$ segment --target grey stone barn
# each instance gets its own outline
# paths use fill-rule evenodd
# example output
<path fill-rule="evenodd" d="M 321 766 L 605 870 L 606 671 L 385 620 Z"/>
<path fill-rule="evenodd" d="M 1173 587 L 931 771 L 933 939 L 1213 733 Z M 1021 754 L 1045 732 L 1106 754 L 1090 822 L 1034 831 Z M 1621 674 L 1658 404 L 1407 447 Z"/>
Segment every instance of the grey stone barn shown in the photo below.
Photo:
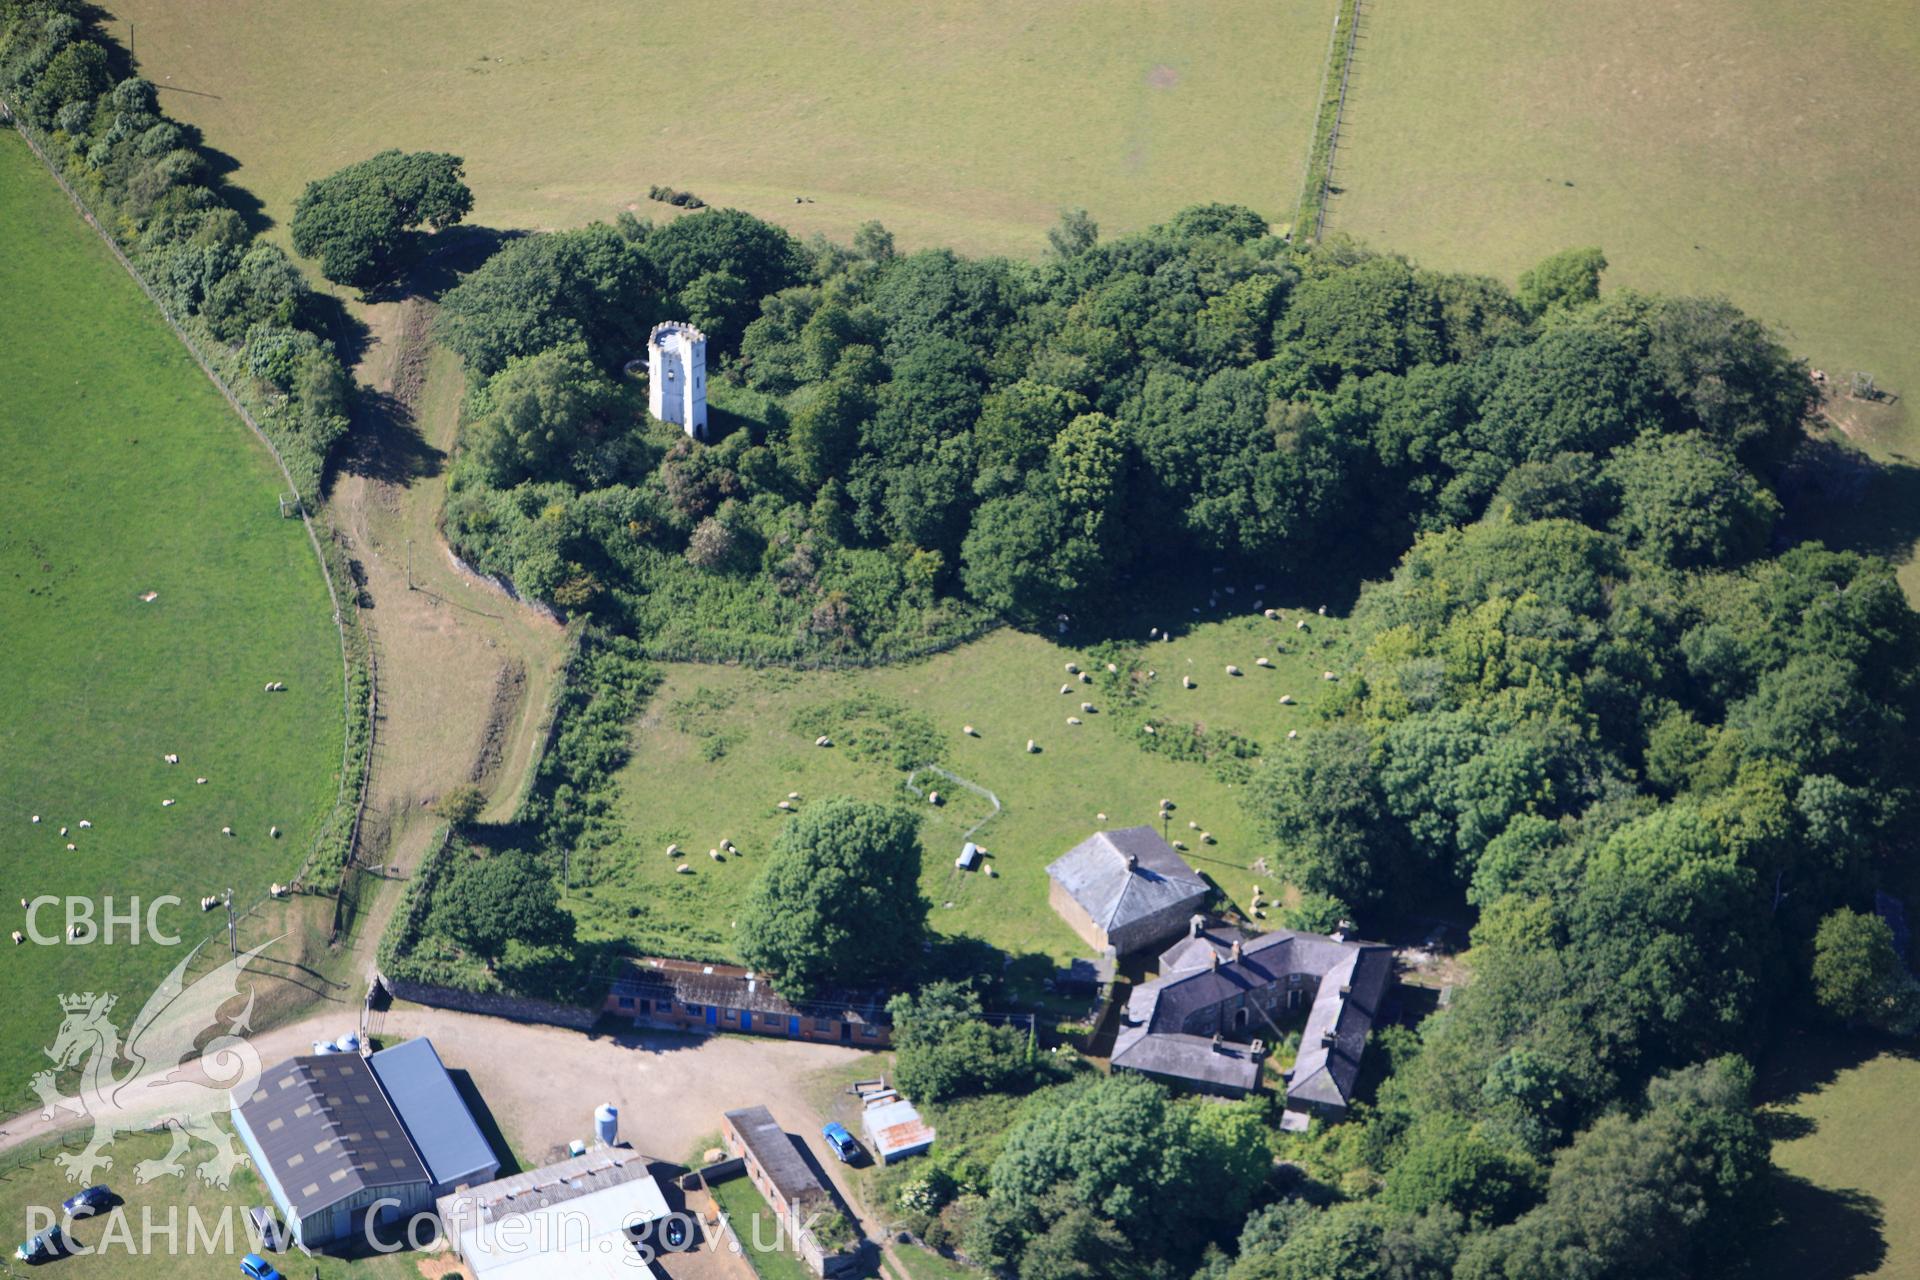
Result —
<path fill-rule="evenodd" d="M 1096 833 L 1048 866 L 1050 905 L 1076 932 L 1098 950 L 1123 955 L 1158 945 L 1179 934 L 1193 913 L 1201 909 L 1213 893 L 1210 885 L 1149 825 Z"/>
<path fill-rule="evenodd" d="M 1160 977 L 1136 989 L 1129 1000 L 1111 1059 L 1112 1069 L 1135 1071 L 1199 1091 L 1230 1097 L 1244 1096 L 1259 1089 L 1266 1046 L 1280 1018 L 1303 1007 L 1308 1010 L 1299 1053 L 1287 1077 L 1286 1102 L 1291 1107 L 1331 1116 L 1343 1115 L 1352 1101 L 1366 1041 L 1393 980 L 1393 957 L 1389 946 L 1284 930 L 1258 935 L 1207 924 L 1195 916 L 1186 936 L 1160 956 Z"/>

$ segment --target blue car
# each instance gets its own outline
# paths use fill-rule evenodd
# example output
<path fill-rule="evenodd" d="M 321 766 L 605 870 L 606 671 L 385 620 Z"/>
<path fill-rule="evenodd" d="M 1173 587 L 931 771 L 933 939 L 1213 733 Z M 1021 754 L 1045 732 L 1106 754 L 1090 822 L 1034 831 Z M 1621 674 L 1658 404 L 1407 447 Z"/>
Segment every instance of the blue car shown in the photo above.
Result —
<path fill-rule="evenodd" d="M 836 1122 L 832 1122 L 823 1127 L 822 1134 L 834 1153 L 842 1162 L 851 1163 L 859 1156 L 861 1149 L 851 1133 L 842 1125 Z"/>
<path fill-rule="evenodd" d="M 67 1243 L 60 1226 L 52 1226 L 16 1247 L 15 1254 L 20 1261 L 30 1264 L 38 1264 L 63 1256 L 67 1250 Z"/>
<path fill-rule="evenodd" d="M 86 1188 L 64 1201 L 62 1207 L 68 1218 L 77 1218 L 92 1216 L 110 1207 L 113 1198 L 109 1188 L 104 1185 L 95 1185 Z"/>
<path fill-rule="evenodd" d="M 267 1260 L 256 1254 L 250 1253 L 245 1255 L 241 1261 L 241 1270 L 248 1280 L 282 1280 L 281 1275 Z"/>

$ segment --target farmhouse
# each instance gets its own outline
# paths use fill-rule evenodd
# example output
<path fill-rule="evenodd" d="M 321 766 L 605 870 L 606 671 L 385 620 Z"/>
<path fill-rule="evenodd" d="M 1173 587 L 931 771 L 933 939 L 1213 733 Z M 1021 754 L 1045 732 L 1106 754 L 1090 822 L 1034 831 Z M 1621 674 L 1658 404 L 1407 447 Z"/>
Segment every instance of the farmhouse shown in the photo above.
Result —
<path fill-rule="evenodd" d="M 627 1149 L 603 1146 L 583 1155 L 440 1197 L 436 1206 L 444 1234 L 475 1280 L 582 1280 L 597 1276 L 608 1280 L 640 1274 L 640 1256 L 626 1235 L 629 1228 L 644 1239 L 649 1226 L 669 1216 L 669 1208 L 644 1156 Z"/>
<path fill-rule="evenodd" d="M 264 1072 L 252 1094 L 232 1098 L 234 1125 L 288 1227 L 292 1241 L 307 1251 L 360 1236 L 371 1212 L 379 1223 L 394 1222 L 431 1209 L 436 1196 L 466 1184 L 492 1179 L 499 1165 L 429 1041 L 419 1039 L 363 1058 L 351 1053 L 301 1055 Z"/>
<path fill-rule="evenodd" d="M 885 1011 L 885 991 L 832 991 L 815 1000 L 791 1001 L 775 992 L 764 976 L 740 967 L 657 958 L 627 961 L 614 981 L 601 1009 L 605 1014 L 632 1019 L 636 1026 L 700 1033 L 739 1031 L 795 1039 L 876 1047 L 890 1043 L 890 1024 Z"/>
<path fill-rule="evenodd" d="M 1392 949 L 1333 936 L 1283 931 L 1254 935 L 1237 929 L 1207 926 L 1203 917 L 1194 916 L 1186 936 L 1160 956 L 1161 977 L 1136 989 L 1128 1002 L 1111 1060 L 1113 1069 L 1135 1071 L 1207 1093 L 1238 1097 L 1260 1087 L 1265 1035 L 1291 1010 L 1308 1009 L 1299 1055 L 1287 1076 L 1286 1099 L 1288 1106 L 1335 1116 L 1344 1114 L 1351 1101 L 1367 1037 L 1392 981 Z"/>
<path fill-rule="evenodd" d="M 1178 935 L 1190 916 L 1204 906 L 1212 889 L 1151 826 L 1139 826 L 1094 834 L 1048 866 L 1050 903 L 1058 914 L 1095 948 L 1123 955 L 1159 944 Z"/>

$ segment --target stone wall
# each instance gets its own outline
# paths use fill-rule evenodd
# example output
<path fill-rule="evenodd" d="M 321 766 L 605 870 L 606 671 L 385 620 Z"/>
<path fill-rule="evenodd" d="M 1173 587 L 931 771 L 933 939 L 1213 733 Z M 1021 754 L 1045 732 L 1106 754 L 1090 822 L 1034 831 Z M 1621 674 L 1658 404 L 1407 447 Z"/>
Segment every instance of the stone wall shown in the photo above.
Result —
<path fill-rule="evenodd" d="M 432 1007 L 503 1018 L 517 1021 L 560 1026 L 583 1030 L 592 1028 L 599 1016 L 594 1009 L 496 993 L 479 993 L 381 975 L 378 980 L 393 997 Z"/>

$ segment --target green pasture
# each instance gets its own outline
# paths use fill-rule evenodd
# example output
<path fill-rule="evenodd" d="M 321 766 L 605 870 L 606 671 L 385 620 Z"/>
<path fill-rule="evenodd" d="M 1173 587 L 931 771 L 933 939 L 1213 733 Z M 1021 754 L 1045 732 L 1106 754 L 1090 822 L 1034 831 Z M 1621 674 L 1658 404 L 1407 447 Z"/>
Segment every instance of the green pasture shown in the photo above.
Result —
<path fill-rule="evenodd" d="M 1864 369 L 1903 398 L 1891 404 L 1834 406 L 1850 438 L 1884 459 L 1916 453 L 1920 439 L 1910 404 L 1920 395 L 1920 226 L 1912 205 L 1920 184 L 1920 151 L 1909 135 L 1920 114 L 1920 26 L 1903 0 L 1845 0 L 1817 7 L 1786 0 L 1723 0 L 1651 5 L 1632 0 L 1546 6 L 1509 0 L 1400 0 L 1365 5 L 1349 100 L 1335 165 L 1328 227 L 1443 269 L 1487 272 L 1508 280 L 1550 253 L 1575 245 L 1601 245 L 1612 264 L 1606 286 L 1723 295 L 1776 328 L 1792 349 L 1837 378 Z M 1912 517 L 1888 504 L 1880 514 L 1912 538 Z M 1911 483 L 1885 492 L 1911 503 Z"/>
<path fill-rule="evenodd" d="M 1820 1276 L 1843 1280 L 1920 1275 L 1920 1163 L 1915 1160 L 1914 1134 L 1920 1133 L 1920 1059 L 1909 1051 L 1884 1050 L 1823 1030 L 1782 1048 L 1763 1072 L 1763 1093 L 1772 1100 L 1762 1118 L 1776 1137 L 1771 1154 L 1777 1169 L 1774 1193 L 1779 1216 L 1762 1256 L 1769 1261 L 1758 1270 L 1770 1278 Z"/>
<path fill-rule="evenodd" d="M 124 0 L 108 26 L 124 43 L 131 23 L 141 70 L 161 87 L 161 104 L 238 162 L 233 175 L 283 227 L 305 182 L 387 147 L 452 151 L 465 157 L 480 225 L 570 227 L 632 208 L 645 217 L 669 214 L 645 194 L 660 183 L 843 242 L 863 220 L 880 219 L 907 244 L 1035 256 L 1062 206 L 1085 206 L 1110 231 L 1147 226 L 1196 201 L 1237 200 L 1283 218 L 1296 200 L 1335 0 L 1180 4 L 1165 0 L 1074 0 L 1027 6 L 956 0 L 909 6 L 878 0 L 797 0 L 779 6 L 735 0 L 662 9 L 567 0 L 540 7 L 427 0 L 397 6 L 376 0 L 263 8 L 246 0 Z"/>
<path fill-rule="evenodd" d="M 786 1246 L 785 1225 L 748 1178 L 740 1176 L 709 1186 L 717 1207 L 728 1220 L 755 1275 L 764 1280 L 807 1280 L 812 1274 L 796 1252 Z M 772 1247 L 777 1240 L 781 1247 Z"/>
<path fill-rule="evenodd" d="M 278 516 L 279 472 L 14 133 L 0 137 L 0 350 L 0 717 L 0 893 L 11 931 L 27 927 L 18 900 L 46 895 L 113 898 L 118 909 L 168 893 L 185 900 L 158 920 L 190 946 L 213 931 L 196 900 L 229 887 L 248 906 L 296 872 L 335 796 L 343 733 L 340 648 L 321 572 L 300 523 Z M 123 940 L 111 946 L 10 945 L 0 954 L 8 1000 L 0 1022 L 0 1113 L 17 1109 L 61 1021 L 58 994 L 89 990 L 117 992 L 123 1028 L 183 950 Z M 41 932 L 62 934 L 59 909 L 40 913 Z M 285 682 L 286 693 L 263 693 L 268 681 Z"/>
<path fill-rule="evenodd" d="M 663 954 L 731 956 L 740 908 L 788 814 L 778 807 L 844 794 L 907 804 L 920 814 L 925 860 L 922 882 L 938 932 L 980 939 L 1011 954 L 1069 958 L 1087 949 L 1047 906 L 1047 864 L 1098 828 L 1157 823 L 1161 798 L 1176 801 L 1169 836 L 1189 844 L 1188 858 L 1230 898 L 1247 907 L 1256 884 L 1271 896 L 1277 882 L 1252 868 L 1268 846 L 1237 785 L 1258 761 L 1186 760 L 1145 749 L 1148 723 L 1166 740 L 1200 727 L 1209 746 L 1236 735 L 1269 753 L 1289 748 L 1288 730 L 1306 726 L 1340 646 L 1342 624 L 1269 590 L 1262 606 L 1285 608 L 1285 621 L 1266 620 L 1245 583 L 1196 618 L 1189 603 L 1166 608 L 1173 641 L 1148 642 L 1146 615 L 1110 675 L 1091 648 L 1005 629 L 955 651 L 910 664 L 856 672 L 813 672 L 673 663 L 635 728 L 633 757 L 619 777 L 620 842 L 575 868 L 568 902 L 588 937 L 618 937 Z M 1004 811 L 944 776 L 921 776 L 919 786 L 942 797 L 937 806 L 906 787 L 911 766 L 934 763 L 995 794 Z M 985 818 L 973 839 L 988 850 L 993 875 L 954 868 L 968 830 Z M 1090 685 L 1065 672 L 1070 661 L 1095 675 Z M 741 852 L 709 857 L 727 839 Z M 1214 837 L 1205 844 L 1189 821 Z"/>

